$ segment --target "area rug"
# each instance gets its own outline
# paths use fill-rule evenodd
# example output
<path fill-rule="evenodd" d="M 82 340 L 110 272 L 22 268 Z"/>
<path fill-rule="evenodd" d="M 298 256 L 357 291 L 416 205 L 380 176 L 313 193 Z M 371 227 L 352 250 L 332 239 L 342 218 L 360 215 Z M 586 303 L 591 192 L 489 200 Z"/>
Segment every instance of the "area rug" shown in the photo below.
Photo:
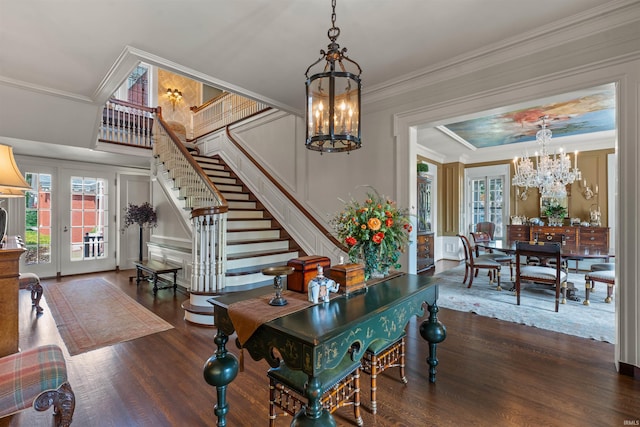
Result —
<path fill-rule="evenodd" d="M 65 345 L 72 356 L 99 348 L 138 338 L 173 328 L 173 326 L 142 306 L 114 285 L 102 279 L 81 279 L 68 282 L 44 284 L 44 295 Z"/>
<path fill-rule="evenodd" d="M 585 294 L 585 287 L 584 273 L 570 273 L 568 281 L 574 283 L 576 296 L 580 298 L 580 302 L 568 300 L 566 304 L 560 304 L 559 312 L 555 313 L 555 292 L 550 286 L 523 283 L 521 291 L 521 306 L 516 305 L 515 291 L 508 291 L 513 286 L 509 278 L 508 270 L 502 273 L 502 291 L 497 291 L 495 283 L 490 286 L 486 270 L 481 270 L 470 288 L 462 284 L 464 276 L 464 265 L 435 275 L 440 284 L 438 306 L 459 311 L 471 312 L 482 316 L 489 317 L 571 335 L 614 343 L 615 331 L 615 301 L 605 304 L 606 286 L 597 282 L 595 292 L 590 292 L 590 306 L 583 305 Z"/>

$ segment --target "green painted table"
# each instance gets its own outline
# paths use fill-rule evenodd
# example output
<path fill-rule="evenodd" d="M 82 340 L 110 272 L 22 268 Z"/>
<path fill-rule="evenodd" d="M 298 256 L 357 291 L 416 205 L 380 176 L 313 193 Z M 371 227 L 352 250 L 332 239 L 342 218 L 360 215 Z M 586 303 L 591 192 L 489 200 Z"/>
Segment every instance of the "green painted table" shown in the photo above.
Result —
<path fill-rule="evenodd" d="M 367 347 L 376 340 L 383 340 L 391 343 L 400 337 L 412 315 L 423 316 L 427 307 L 430 317 L 421 324 L 420 331 L 423 338 L 429 342 L 429 381 L 435 383 L 437 361 L 436 346 L 446 338 L 446 329 L 437 318 L 438 284 L 432 276 L 402 275 L 371 286 L 356 294 L 334 298 L 329 303 L 321 303 L 262 324 L 243 346 L 255 361 L 264 359 L 273 367 L 278 366 L 280 362 L 273 350 L 280 354 L 288 368 L 302 370 L 310 377 L 305 393 L 309 404 L 294 417 L 291 426 L 335 426 L 335 419 L 321 406 L 319 392 L 321 385 L 317 377 L 324 370 L 334 368 L 349 351 L 354 360 L 361 358 Z M 226 400 L 226 388 L 238 373 L 238 359 L 226 349 L 228 338 L 235 330 L 227 311 L 230 304 L 265 294 L 267 290 L 257 289 L 252 291 L 235 293 L 214 298 L 209 300 L 214 306 L 215 323 L 218 329 L 215 339 L 217 351 L 204 365 L 204 376 L 206 381 L 217 388 L 217 402 L 215 413 L 218 418 L 217 426 L 226 427 L 226 415 L 229 409 Z"/>

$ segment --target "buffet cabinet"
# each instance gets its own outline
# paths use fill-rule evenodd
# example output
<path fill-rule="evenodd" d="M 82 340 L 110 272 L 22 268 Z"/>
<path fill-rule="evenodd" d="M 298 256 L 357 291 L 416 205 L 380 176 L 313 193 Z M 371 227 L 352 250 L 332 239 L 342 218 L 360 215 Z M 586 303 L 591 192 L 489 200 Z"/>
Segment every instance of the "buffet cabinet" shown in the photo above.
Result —
<path fill-rule="evenodd" d="M 7 237 L 7 241 L 0 250 L 0 357 L 18 352 L 19 344 L 19 322 L 18 310 L 19 304 L 18 299 L 19 285 L 18 281 L 19 273 L 19 259 L 25 250 L 20 240 L 12 237 Z"/>
<path fill-rule="evenodd" d="M 563 227 L 524 225 L 507 225 L 507 234 L 509 242 L 526 240 L 533 241 L 533 240 L 542 241 L 560 242 L 564 245 L 575 246 L 590 246 L 594 249 L 609 249 L 609 227 L 603 227 L 561 226 Z"/>
<path fill-rule="evenodd" d="M 429 233 L 421 233 L 417 235 L 417 274 L 422 273 L 429 270 L 435 266 L 434 259 L 434 232 Z"/>

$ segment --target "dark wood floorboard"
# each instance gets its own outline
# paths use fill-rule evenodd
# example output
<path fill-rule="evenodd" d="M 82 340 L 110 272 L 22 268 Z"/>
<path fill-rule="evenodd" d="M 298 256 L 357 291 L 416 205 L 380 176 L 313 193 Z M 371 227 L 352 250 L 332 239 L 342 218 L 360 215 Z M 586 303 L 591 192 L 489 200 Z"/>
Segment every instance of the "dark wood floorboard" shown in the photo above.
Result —
<path fill-rule="evenodd" d="M 418 332 L 422 319 L 412 319 L 407 330 L 407 385 L 402 385 L 396 369 L 383 373 L 378 381 L 378 414 L 374 417 L 369 411 L 369 378 L 363 374 L 361 386 L 364 424 L 370 426 L 621 426 L 640 421 L 640 382 L 615 372 L 613 345 L 441 308 L 440 320 L 447 326 L 448 338 L 438 348 L 439 365 L 436 384 L 429 384 L 426 360 L 429 348 Z M 28 291 L 20 291 L 20 346 L 24 349 L 47 343 L 57 343 L 66 351 L 70 379 L 77 401 L 73 425 L 85 427 L 161 426 L 215 426 L 217 421 L 213 411 L 216 400 L 215 389 L 204 382 L 202 371 L 205 361 L 213 354 L 215 329 L 196 326 L 184 321 L 180 304 L 188 297 L 180 292 L 176 297 L 171 290 L 161 290 L 154 299 L 150 287 L 129 282 L 132 270 L 96 274 L 117 285 L 138 302 L 176 327 L 170 330 L 70 357 L 58 333 L 44 296 L 44 314 L 37 318 L 31 308 Z M 247 355 L 244 369 L 228 389 L 230 409 L 227 420 L 230 427 L 268 425 L 268 389 L 266 375 L 267 364 L 263 361 L 254 361 Z M 0 426 L 50 426 L 52 419 L 51 411 L 44 413 L 28 410 L 0 420 Z M 343 408 L 335 415 L 338 425 L 354 425 L 350 408 Z M 278 419 L 278 426 L 288 426 L 292 418 L 284 417 Z M 237 354 L 236 346 L 230 345 L 230 349 Z M 89 311 L 92 307 L 77 307 Z"/>

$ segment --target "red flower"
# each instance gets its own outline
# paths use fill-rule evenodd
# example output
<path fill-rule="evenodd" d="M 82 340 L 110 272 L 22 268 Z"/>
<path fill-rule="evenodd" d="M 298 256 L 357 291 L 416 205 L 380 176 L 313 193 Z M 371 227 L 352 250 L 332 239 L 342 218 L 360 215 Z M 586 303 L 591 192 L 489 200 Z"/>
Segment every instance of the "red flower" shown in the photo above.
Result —
<path fill-rule="evenodd" d="M 386 212 L 385 210 L 385 215 L 389 218 L 390 218 L 394 215 L 389 211 L 387 210 Z"/>
<path fill-rule="evenodd" d="M 379 233 L 374 234 L 372 238 L 372 241 L 377 244 L 380 244 L 384 238 L 385 236 L 386 235 L 382 232 L 377 232 Z"/>
<path fill-rule="evenodd" d="M 393 220 L 392 218 L 388 218 L 385 220 L 385 224 L 387 228 L 391 227 L 393 224 Z"/>
<path fill-rule="evenodd" d="M 357 242 L 357 241 L 354 237 L 350 236 L 345 239 L 345 243 L 349 246 L 354 246 Z"/>

